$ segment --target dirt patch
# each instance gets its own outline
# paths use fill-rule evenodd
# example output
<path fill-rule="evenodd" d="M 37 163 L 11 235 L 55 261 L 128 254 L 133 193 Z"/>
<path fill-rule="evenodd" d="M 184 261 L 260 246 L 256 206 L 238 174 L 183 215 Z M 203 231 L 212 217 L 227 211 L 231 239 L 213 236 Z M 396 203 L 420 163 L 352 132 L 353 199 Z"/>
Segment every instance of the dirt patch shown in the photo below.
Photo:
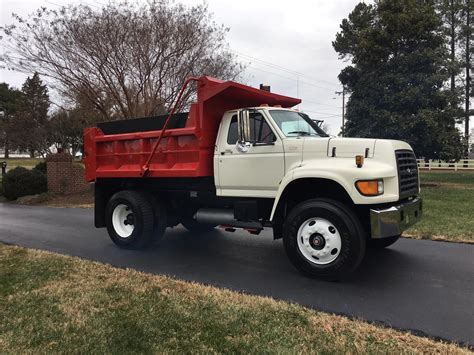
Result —
<path fill-rule="evenodd" d="M 88 191 L 89 192 L 84 192 L 75 194 L 67 195 L 58 195 L 52 196 L 49 200 L 45 202 L 45 205 L 55 207 L 69 207 L 90 208 L 94 208 L 94 197 L 92 192 Z"/>
<path fill-rule="evenodd" d="M 86 208 L 94 208 L 94 197 L 92 191 L 87 191 L 87 192 L 65 195 L 55 195 L 44 193 L 46 194 L 35 195 L 22 197 L 15 201 L 11 202 L 12 203 L 24 205 L 33 205 L 54 207 L 63 208 L 67 207 Z"/>
<path fill-rule="evenodd" d="M 421 182 L 420 187 L 424 188 L 422 187 L 438 187 L 441 185 L 438 183 L 434 183 L 428 182 L 430 183 L 422 183 Z"/>
<path fill-rule="evenodd" d="M 440 187 L 448 188 L 467 189 L 474 189 L 474 186 L 472 186 L 460 183 L 455 183 L 435 182 L 427 182 L 425 183 L 421 183 L 420 186 L 422 188 L 427 187 L 442 188 Z"/>
<path fill-rule="evenodd" d="M 440 235 L 427 235 L 409 234 L 403 233 L 403 237 L 411 239 L 424 240 L 428 240 L 439 241 L 455 243 L 474 244 L 473 240 L 460 237 L 455 239 L 446 236 Z"/>

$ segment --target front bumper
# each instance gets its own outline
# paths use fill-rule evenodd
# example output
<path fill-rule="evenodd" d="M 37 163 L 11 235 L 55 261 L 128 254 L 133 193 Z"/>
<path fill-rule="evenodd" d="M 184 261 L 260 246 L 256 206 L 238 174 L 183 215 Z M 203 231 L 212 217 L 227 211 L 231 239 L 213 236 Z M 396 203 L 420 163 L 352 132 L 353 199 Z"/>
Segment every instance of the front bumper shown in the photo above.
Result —
<path fill-rule="evenodd" d="M 422 216 L 422 201 L 421 197 L 417 197 L 412 200 L 384 209 L 370 209 L 371 233 L 371 237 L 374 239 L 384 238 L 399 235 L 405 230 L 419 221 Z"/>

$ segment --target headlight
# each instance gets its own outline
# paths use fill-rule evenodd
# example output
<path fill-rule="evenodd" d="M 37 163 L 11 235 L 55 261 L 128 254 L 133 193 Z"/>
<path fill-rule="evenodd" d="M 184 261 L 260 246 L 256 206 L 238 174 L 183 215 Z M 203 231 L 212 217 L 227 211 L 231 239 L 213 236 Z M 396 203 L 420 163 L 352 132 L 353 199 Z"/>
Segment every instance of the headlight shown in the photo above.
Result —
<path fill-rule="evenodd" d="M 376 196 L 380 195 L 384 193 L 384 188 L 383 179 L 377 179 L 373 180 L 360 180 L 355 183 L 355 185 L 357 189 L 362 195 L 367 196 Z"/>

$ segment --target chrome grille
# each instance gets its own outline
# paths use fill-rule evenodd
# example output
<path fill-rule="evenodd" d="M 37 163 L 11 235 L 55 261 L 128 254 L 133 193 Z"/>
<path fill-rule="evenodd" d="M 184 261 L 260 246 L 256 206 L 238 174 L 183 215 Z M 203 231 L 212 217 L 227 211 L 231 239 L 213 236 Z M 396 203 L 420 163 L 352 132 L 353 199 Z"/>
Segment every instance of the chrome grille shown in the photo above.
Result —
<path fill-rule="evenodd" d="M 416 158 L 414 152 L 410 150 L 396 150 L 395 152 L 397 164 L 399 180 L 399 193 L 400 199 L 414 195 L 418 193 L 418 168 Z"/>

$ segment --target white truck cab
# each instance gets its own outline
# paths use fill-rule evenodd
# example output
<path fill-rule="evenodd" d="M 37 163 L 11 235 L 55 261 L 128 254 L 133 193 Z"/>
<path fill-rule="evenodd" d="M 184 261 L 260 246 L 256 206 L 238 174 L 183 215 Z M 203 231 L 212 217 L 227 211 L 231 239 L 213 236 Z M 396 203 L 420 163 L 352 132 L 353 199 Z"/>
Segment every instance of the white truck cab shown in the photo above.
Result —
<path fill-rule="evenodd" d="M 401 141 L 374 139 L 330 137 L 315 124 L 310 119 L 305 113 L 296 110 L 268 107 L 256 107 L 243 110 L 234 110 L 226 112 L 221 123 L 216 143 L 214 161 L 214 170 L 217 196 L 238 196 L 270 198 L 278 198 L 290 182 L 304 178 L 318 178 L 331 180 L 341 185 L 355 204 L 377 204 L 395 202 L 402 198 L 403 192 L 399 187 L 396 151 L 412 152 L 410 145 Z M 356 181 L 380 179 L 378 194 L 366 195 L 357 189 Z M 411 192 L 419 192 L 419 179 L 412 179 Z M 246 127 L 247 141 L 239 136 L 239 127 Z M 355 156 L 363 156 L 363 163 L 358 168 Z M 239 120 L 244 120 L 249 121 L 244 125 L 239 125 Z M 409 172 L 416 178 L 418 169 Z"/>

